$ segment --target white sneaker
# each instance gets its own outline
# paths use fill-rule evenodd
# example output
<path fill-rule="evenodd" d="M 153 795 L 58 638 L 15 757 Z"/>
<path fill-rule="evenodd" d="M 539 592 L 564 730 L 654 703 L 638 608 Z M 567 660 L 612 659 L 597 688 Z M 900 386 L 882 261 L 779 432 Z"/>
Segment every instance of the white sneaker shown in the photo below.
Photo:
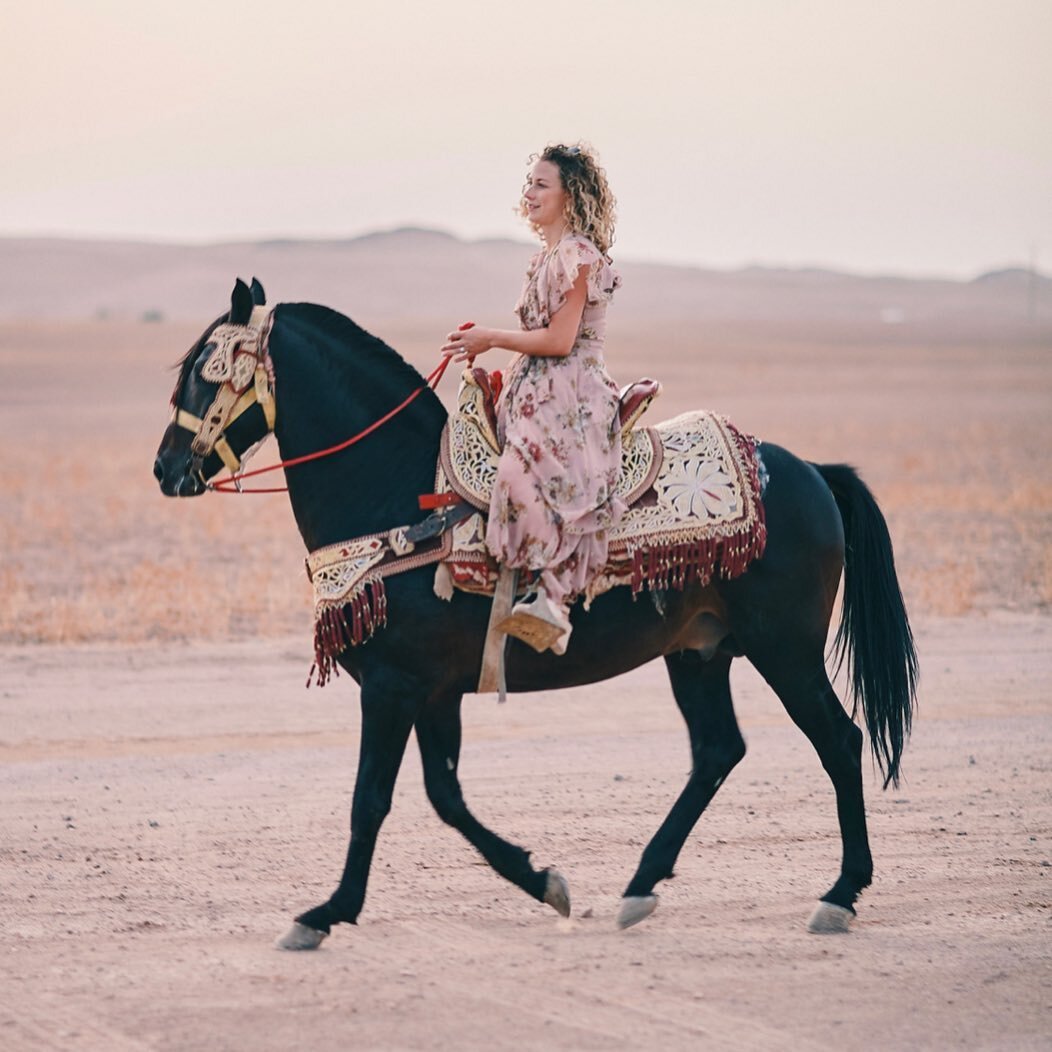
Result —
<path fill-rule="evenodd" d="M 550 649 L 557 655 L 565 654 L 572 629 L 567 611 L 564 606 L 552 602 L 543 588 L 539 588 L 535 595 L 514 605 L 511 615 L 498 624 L 496 628 L 525 642 L 539 652 Z"/>

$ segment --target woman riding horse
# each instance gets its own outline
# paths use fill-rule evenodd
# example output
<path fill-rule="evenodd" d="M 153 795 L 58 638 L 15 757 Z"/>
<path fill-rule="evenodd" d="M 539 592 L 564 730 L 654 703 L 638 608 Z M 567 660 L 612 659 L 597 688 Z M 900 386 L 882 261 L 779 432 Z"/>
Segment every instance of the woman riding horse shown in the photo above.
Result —
<path fill-rule="evenodd" d="M 598 597 L 587 616 L 575 619 L 574 644 L 563 658 L 510 641 L 506 672 L 509 692 L 550 690 L 606 679 L 662 656 L 688 729 L 693 762 L 685 787 L 646 849 L 625 891 L 619 922 L 623 927 L 646 918 L 656 905 L 655 885 L 668 877 L 693 826 L 746 749 L 732 706 L 729 675 L 732 660 L 743 655 L 756 667 L 812 744 L 834 787 L 843 851 L 840 872 L 808 922 L 811 931 L 845 931 L 873 871 L 863 798 L 862 733 L 845 711 L 831 686 L 825 665 L 827 635 L 842 570 L 845 588 L 838 641 L 885 785 L 896 781 L 914 706 L 916 659 L 885 521 L 868 489 L 849 466 L 811 464 L 765 441 L 756 447 L 770 477 L 763 498 L 768 540 L 763 554 L 738 577 L 689 578 L 650 601 L 634 601 L 630 587 L 616 587 Z M 431 491 L 446 412 L 419 374 L 386 345 L 340 314 L 309 303 L 264 308 L 262 288 L 237 282 L 228 314 L 214 323 L 184 357 L 173 397 L 173 419 L 163 437 L 153 470 L 165 495 L 194 496 L 206 492 L 212 479 L 273 430 L 283 457 L 290 501 L 307 551 L 387 531 L 419 518 L 418 496 Z M 428 796 L 442 819 L 463 834 L 500 875 L 564 915 L 570 914 L 569 888 L 556 870 L 534 870 L 527 852 L 481 825 L 464 802 L 458 775 L 462 697 L 475 689 L 486 635 L 490 600 L 458 590 L 448 603 L 434 595 L 434 566 L 421 566 L 386 581 L 386 627 L 338 654 L 339 664 L 360 684 L 361 738 L 346 863 L 337 889 L 326 901 L 301 914 L 279 945 L 291 949 L 315 949 L 335 924 L 356 922 L 363 905 L 373 852 L 411 731 L 416 730 Z"/>

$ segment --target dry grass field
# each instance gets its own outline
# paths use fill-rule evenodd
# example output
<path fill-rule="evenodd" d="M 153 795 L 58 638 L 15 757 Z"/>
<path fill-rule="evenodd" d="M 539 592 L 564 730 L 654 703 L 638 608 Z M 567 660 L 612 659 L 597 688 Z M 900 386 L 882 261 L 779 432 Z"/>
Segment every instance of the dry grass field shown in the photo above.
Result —
<path fill-rule="evenodd" d="M 0 336 L 0 919 L 9 947 L 0 968 L 0 1044 L 10 1049 L 505 1049 L 1048 1048 L 1052 847 L 1052 657 L 1052 328 L 980 314 L 890 325 L 871 314 L 667 311 L 657 323 L 647 317 L 664 281 L 656 270 L 642 300 L 611 316 L 610 369 L 621 382 L 647 373 L 665 382 L 651 422 L 701 405 L 723 411 L 744 428 L 813 460 L 857 465 L 886 513 L 923 663 L 920 712 L 901 790 L 882 794 L 872 770 L 865 776 L 877 873 L 851 936 L 815 939 L 803 932 L 814 898 L 831 882 L 839 854 L 832 794 L 817 761 L 764 684 L 743 664 L 735 673 L 735 703 L 751 751 L 691 837 L 654 918 L 624 934 L 612 930 L 619 893 L 641 850 L 683 783 L 690 757 L 660 662 L 598 687 L 509 700 L 468 699 L 462 770 L 466 793 L 480 817 L 568 875 L 575 917 L 564 923 L 501 882 L 431 813 L 411 754 L 382 834 L 361 926 L 336 932 L 317 955 L 280 955 L 269 948 L 292 914 L 329 894 L 342 862 L 357 735 L 353 683 L 303 692 L 312 625 L 302 547 L 284 496 L 163 499 L 150 471 L 167 418 L 173 364 L 208 321 L 3 317 Z M 380 309 L 360 319 L 426 373 L 444 333 L 471 308 L 458 304 L 451 318 L 429 311 L 404 321 Z"/>

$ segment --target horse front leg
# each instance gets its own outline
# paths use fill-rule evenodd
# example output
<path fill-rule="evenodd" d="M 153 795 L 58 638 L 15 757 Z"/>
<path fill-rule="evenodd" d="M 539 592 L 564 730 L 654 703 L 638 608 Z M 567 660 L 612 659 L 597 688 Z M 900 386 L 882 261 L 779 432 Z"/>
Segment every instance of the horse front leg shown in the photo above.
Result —
<path fill-rule="evenodd" d="M 686 785 L 659 829 L 644 850 L 636 872 L 625 890 L 618 919 L 619 927 L 626 928 L 643 920 L 653 912 L 657 904 L 654 888 L 659 881 L 673 877 L 673 867 L 688 836 L 704 810 L 732 769 L 745 756 L 745 745 L 734 714 L 729 681 L 730 657 L 719 653 L 707 661 L 696 651 L 686 650 L 665 657 L 676 702 L 688 726 L 692 757 L 692 770 Z"/>
<path fill-rule="evenodd" d="M 416 730 L 428 796 L 440 818 L 463 835 L 498 874 L 525 891 L 534 898 L 551 906 L 564 918 L 570 915 L 569 889 L 565 879 L 554 869 L 536 870 L 531 866 L 529 852 L 501 838 L 479 822 L 466 806 L 457 774 L 461 745 L 461 699 L 459 695 L 454 698 L 441 699 L 425 707 L 417 717 Z"/>
<path fill-rule="evenodd" d="M 345 866 L 337 889 L 326 902 L 298 916 L 289 932 L 277 940 L 276 947 L 288 950 L 315 950 L 330 932 L 332 924 L 356 922 L 364 902 L 370 867 L 379 830 L 390 809 L 394 787 L 418 704 L 418 695 L 410 683 L 393 674 L 382 674 L 363 683 L 361 694 L 362 718 L 359 761 L 351 812 L 351 831 Z"/>

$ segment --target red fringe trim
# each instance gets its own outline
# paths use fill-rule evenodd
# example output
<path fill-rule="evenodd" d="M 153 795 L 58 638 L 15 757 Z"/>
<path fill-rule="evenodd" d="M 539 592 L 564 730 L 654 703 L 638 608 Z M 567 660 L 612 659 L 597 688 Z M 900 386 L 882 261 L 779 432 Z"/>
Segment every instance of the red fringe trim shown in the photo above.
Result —
<path fill-rule="evenodd" d="M 372 637 L 375 631 L 387 625 L 387 598 L 383 579 L 379 577 L 365 581 L 353 594 L 345 606 L 326 609 L 316 618 L 314 643 L 315 659 L 307 679 L 307 688 L 315 677 L 318 687 L 324 687 L 331 677 L 340 675 L 336 658 L 350 646 L 360 645 Z"/>
<path fill-rule="evenodd" d="M 671 589 L 682 590 L 696 580 L 706 586 L 716 574 L 723 579 L 732 579 L 742 575 L 751 563 L 762 555 L 766 545 L 766 529 L 761 522 L 751 535 L 707 538 L 699 541 L 637 549 L 632 554 L 632 573 L 631 582 L 633 597 L 645 586 L 651 589 Z"/>

